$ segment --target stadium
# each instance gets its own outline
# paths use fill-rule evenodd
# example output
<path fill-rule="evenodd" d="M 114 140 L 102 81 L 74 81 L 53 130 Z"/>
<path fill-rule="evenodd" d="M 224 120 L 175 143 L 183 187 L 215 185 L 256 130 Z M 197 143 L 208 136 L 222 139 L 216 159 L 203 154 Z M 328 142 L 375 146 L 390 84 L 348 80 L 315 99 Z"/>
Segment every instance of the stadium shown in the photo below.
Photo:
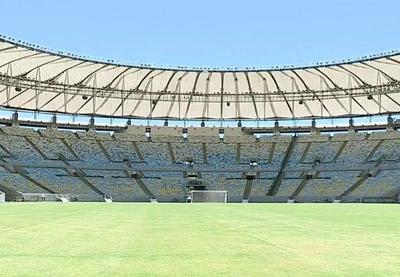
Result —
<path fill-rule="evenodd" d="M 51 122 L 22 121 L 18 119 L 18 112 L 14 112 L 11 119 L 1 119 L 1 188 L 8 201 L 93 201 L 190 202 L 195 190 L 195 201 L 260 202 L 397 202 L 400 194 L 399 177 L 400 133 L 396 130 L 400 125 L 392 116 L 400 110 L 400 53 L 392 53 L 360 60 L 298 68 L 281 68 L 265 70 L 223 70 L 184 68 L 169 69 L 144 66 L 138 67 L 88 60 L 71 55 L 50 52 L 3 38 L 0 47 L 0 75 L 1 104 L 4 109 L 51 113 Z M 318 118 L 349 117 L 349 126 L 320 128 L 315 124 Z M 57 123 L 57 114 L 86 115 L 91 118 L 86 125 Z M 357 126 L 354 122 L 358 116 L 387 115 L 387 124 Z M 126 118 L 126 126 L 96 125 L 96 117 Z M 205 127 L 206 120 L 236 120 L 238 127 Z M 311 119 L 309 126 L 280 127 L 279 120 Z M 200 120 L 200 126 L 168 127 L 170 120 Z M 131 125 L 131 119 L 164 120 L 164 126 Z M 246 120 L 259 121 L 273 120 L 274 127 L 244 127 Z"/>
<path fill-rule="evenodd" d="M 123 63 L 110 59 L 96 59 L 64 51 L 50 49 L 0 34 L 0 276 L 400 276 L 400 244 L 398 238 L 400 228 L 400 52 L 396 51 L 330 62 L 320 62 L 306 66 L 232 67 L 161 66 Z"/>

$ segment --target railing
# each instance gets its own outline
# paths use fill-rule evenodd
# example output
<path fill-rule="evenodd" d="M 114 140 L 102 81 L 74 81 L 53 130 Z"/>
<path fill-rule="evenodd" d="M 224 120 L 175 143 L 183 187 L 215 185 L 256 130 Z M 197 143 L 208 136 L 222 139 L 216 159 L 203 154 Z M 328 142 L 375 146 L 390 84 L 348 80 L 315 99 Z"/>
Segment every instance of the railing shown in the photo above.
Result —
<path fill-rule="evenodd" d="M 175 101 L 177 97 L 185 97 L 180 101 L 189 101 L 189 97 L 191 102 L 212 102 L 219 103 L 222 93 L 218 92 L 201 93 L 199 92 L 188 92 L 180 93 L 173 91 L 159 91 L 153 92 L 139 89 L 131 90 L 125 90 L 107 87 L 100 87 L 98 88 L 84 85 L 68 84 L 46 81 L 40 81 L 24 77 L 15 77 L 5 74 L 0 74 L 0 84 L 10 87 L 17 87 L 22 90 L 30 90 L 45 91 L 59 94 L 76 95 L 92 97 L 138 100 L 154 100 L 158 95 L 160 101 Z M 248 92 L 244 92 L 238 96 L 236 92 L 223 92 L 224 100 L 232 103 L 239 102 L 265 102 L 267 96 L 269 101 L 275 102 L 292 101 L 304 101 L 323 100 L 365 96 L 398 93 L 400 90 L 400 82 L 390 82 L 390 83 L 372 86 L 368 85 L 364 85 L 352 88 L 333 88 L 324 90 L 284 91 L 256 92 L 257 91 Z"/>
<path fill-rule="evenodd" d="M 63 202 L 71 202 L 70 195 L 66 194 L 56 194 L 36 193 L 22 193 L 23 201 L 30 202 L 51 202 L 62 201 L 62 199 L 68 200 Z"/>

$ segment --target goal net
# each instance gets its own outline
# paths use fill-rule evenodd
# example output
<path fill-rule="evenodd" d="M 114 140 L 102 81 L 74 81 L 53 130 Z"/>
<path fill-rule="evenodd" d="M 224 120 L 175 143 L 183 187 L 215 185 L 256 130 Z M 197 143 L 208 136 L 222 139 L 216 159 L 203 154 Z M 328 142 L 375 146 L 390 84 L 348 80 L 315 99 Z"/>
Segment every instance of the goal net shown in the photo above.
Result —
<path fill-rule="evenodd" d="M 227 201 L 227 191 L 204 190 L 203 190 L 195 190 L 191 192 L 191 197 L 192 203 L 226 203 Z"/>

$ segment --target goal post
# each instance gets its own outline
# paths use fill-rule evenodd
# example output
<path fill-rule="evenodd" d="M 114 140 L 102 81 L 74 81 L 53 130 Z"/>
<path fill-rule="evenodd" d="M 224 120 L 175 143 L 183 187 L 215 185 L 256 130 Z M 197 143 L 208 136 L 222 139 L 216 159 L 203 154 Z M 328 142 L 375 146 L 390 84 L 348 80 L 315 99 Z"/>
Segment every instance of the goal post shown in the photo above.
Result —
<path fill-rule="evenodd" d="M 194 203 L 227 203 L 228 195 L 227 191 L 219 190 L 195 190 L 191 191 L 191 202 Z"/>

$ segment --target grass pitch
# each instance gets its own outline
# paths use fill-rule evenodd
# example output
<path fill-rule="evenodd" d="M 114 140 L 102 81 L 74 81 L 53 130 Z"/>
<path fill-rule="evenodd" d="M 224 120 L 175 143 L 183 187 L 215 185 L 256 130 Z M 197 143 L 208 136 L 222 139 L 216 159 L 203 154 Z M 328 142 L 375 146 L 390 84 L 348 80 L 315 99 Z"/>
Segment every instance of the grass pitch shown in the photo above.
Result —
<path fill-rule="evenodd" d="M 0 205 L 0 276 L 400 276 L 400 205 L 334 204 L 192 204 L 162 204 L 46 203 L 20 204 L 12 203 Z"/>

